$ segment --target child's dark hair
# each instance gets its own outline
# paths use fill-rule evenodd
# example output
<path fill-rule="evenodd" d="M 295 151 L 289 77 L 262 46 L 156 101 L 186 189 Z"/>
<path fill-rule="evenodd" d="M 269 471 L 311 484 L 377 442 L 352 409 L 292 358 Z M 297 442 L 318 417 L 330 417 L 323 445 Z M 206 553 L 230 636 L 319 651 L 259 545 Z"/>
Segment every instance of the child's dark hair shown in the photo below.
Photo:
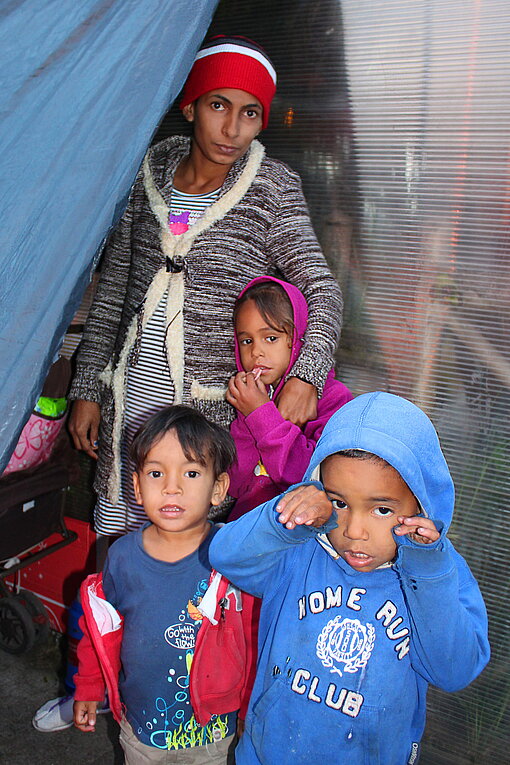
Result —
<path fill-rule="evenodd" d="M 398 470 L 397 470 L 387 461 L 383 458 L 371 452 L 359 449 L 347 449 L 336 453 L 340 456 L 368 461 L 371 461 L 384 467 L 390 467 L 397 473 L 401 480 L 408 488 L 411 493 L 413 493 L 411 489 Z M 419 508 L 419 512 L 426 515 L 422 509 L 417 496 L 415 498 Z"/>
<path fill-rule="evenodd" d="M 339 456 L 376 462 L 377 463 L 381 463 L 382 465 L 391 467 L 391 465 L 385 460 L 374 453 L 359 449 L 348 449 L 338 452 Z"/>
<path fill-rule="evenodd" d="M 185 455 L 188 460 L 197 462 L 205 467 L 211 462 L 215 478 L 229 469 L 236 458 L 236 450 L 234 442 L 228 431 L 222 427 L 210 421 L 198 411 L 188 406 L 177 405 L 166 407 L 153 415 L 139 428 L 135 435 L 130 448 L 130 454 L 137 472 L 142 469 L 150 450 L 170 431 L 174 431 Z"/>
<path fill-rule="evenodd" d="M 272 281 L 261 281 L 249 287 L 235 303 L 233 318 L 235 324 L 240 307 L 249 300 L 253 300 L 261 315 L 271 328 L 285 332 L 292 343 L 294 336 L 295 329 L 293 308 L 289 297 L 282 286 Z"/>

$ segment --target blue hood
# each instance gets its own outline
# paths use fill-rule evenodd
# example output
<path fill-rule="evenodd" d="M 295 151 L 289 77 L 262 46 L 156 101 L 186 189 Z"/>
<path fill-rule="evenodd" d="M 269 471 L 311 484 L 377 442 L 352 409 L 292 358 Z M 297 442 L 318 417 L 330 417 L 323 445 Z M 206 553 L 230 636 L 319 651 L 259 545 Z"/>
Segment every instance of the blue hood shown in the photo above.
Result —
<path fill-rule="evenodd" d="M 419 502 L 425 515 L 436 521 L 442 521 L 446 532 L 451 522 L 454 505 L 454 488 L 448 467 L 442 452 L 437 434 L 431 421 L 416 405 L 398 396 L 383 392 L 375 392 L 362 395 L 349 402 L 330 418 L 317 445 L 304 478 L 305 481 L 319 478 L 318 468 L 323 460 L 330 455 L 346 449 L 359 449 L 373 453 L 387 461 L 402 477 Z"/>

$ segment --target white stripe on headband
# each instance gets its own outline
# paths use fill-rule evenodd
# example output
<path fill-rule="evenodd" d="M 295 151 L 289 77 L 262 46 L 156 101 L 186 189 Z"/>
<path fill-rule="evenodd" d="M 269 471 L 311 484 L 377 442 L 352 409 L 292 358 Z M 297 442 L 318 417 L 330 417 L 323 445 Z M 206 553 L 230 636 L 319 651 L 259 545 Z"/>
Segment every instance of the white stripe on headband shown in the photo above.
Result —
<path fill-rule="evenodd" d="M 204 49 L 198 52 L 195 59 L 197 61 L 208 56 L 218 53 L 236 53 L 248 56 L 256 60 L 263 65 L 271 77 L 272 81 L 276 86 L 277 76 L 275 70 L 267 58 L 263 54 L 256 50 L 244 46 L 225 43 Z"/>

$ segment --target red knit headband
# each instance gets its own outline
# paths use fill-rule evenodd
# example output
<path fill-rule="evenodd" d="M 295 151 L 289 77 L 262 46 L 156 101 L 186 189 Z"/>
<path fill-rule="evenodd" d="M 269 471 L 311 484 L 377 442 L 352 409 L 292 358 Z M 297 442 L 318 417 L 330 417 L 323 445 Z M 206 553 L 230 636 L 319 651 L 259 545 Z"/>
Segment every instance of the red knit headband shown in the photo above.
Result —
<path fill-rule="evenodd" d="M 267 126 L 271 102 L 276 90 L 276 73 L 271 62 L 263 50 L 256 44 L 244 38 L 218 36 L 207 42 L 198 52 L 184 87 L 183 96 L 179 105 L 181 110 L 205 93 L 222 88 L 231 88 L 243 90 L 255 96 L 263 106 L 262 120 L 264 129 Z"/>

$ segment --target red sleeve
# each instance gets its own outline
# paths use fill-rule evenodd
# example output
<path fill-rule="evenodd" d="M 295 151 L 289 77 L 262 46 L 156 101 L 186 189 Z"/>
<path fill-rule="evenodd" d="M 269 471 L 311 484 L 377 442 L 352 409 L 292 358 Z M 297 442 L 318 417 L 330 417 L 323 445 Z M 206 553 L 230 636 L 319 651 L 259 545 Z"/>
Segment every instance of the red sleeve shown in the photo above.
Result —
<path fill-rule="evenodd" d="M 80 701 L 94 701 L 103 702 L 105 694 L 105 684 L 99 660 L 91 640 L 88 630 L 85 618 L 82 616 L 79 621 L 79 625 L 83 632 L 83 636 L 80 641 L 77 648 L 78 664 L 78 671 L 74 677 L 76 688 L 74 696 L 75 700 Z"/>

